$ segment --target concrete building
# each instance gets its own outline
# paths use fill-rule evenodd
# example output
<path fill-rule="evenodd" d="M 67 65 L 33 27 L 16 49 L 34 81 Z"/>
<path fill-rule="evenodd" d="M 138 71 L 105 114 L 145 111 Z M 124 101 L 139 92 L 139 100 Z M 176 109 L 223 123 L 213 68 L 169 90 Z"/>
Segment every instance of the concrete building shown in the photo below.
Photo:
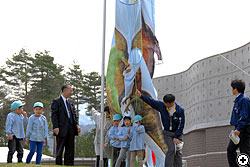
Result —
<path fill-rule="evenodd" d="M 226 151 L 229 140 L 228 136 L 233 127 L 229 126 L 233 104 L 235 98 L 232 94 L 232 90 L 230 84 L 232 79 L 243 79 L 246 83 L 245 93 L 249 96 L 250 92 L 250 43 L 246 44 L 246 45 L 230 51 L 203 59 L 195 63 L 187 70 L 177 74 L 154 78 L 153 81 L 155 87 L 158 93 L 158 99 L 162 100 L 164 95 L 168 93 L 173 93 L 176 97 L 176 101 L 184 107 L 185 111 L 186 120 L 184 132 L 184 140 L 185 144 L 183 150 L 183 157 L 187 162 L 187 167 L 227 167 L 228 165 L 226 155 Z M 229 60 L 242 69 L 247 72 L 247 74 L 243 72 L 228 61 Z"/>

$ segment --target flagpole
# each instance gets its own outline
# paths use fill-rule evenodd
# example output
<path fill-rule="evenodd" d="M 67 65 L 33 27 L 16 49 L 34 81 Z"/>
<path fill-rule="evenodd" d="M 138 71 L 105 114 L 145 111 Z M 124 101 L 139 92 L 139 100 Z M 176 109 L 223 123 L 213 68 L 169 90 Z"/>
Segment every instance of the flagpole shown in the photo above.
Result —
<path fill-rule="evenodd" d="M 100 150 L 100 167 L 103 167 L 104 163 L 103 159 L 103 155 L 104 139 L 103 133 L 104 121 L 104 88 L 105 72 L 105 43 L 106 27 L 106 0 L 104 0 L 103 11 L 103 33 L 102 50 L 102 67 L 101 84 L 101 133 Z"/>

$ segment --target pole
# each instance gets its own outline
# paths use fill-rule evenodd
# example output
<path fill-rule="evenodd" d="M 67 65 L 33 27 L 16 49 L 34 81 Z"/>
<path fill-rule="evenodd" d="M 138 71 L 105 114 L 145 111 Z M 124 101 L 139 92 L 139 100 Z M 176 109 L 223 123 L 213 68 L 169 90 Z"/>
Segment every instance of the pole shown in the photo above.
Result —
<path fill-rule="evenodd" d="M 103 167 L 104 163 L 103 159 L 103 155 L 104 139 L 103 133 L 104 121 L 104 88 L 105 70 L 105 43 L 106 27 L 106 0 L 104 0 L 103 13 L 103 33 L 102 50 L 102 67 L 101 84 L 101 134 L 100 151 L 100 167 Z"/>

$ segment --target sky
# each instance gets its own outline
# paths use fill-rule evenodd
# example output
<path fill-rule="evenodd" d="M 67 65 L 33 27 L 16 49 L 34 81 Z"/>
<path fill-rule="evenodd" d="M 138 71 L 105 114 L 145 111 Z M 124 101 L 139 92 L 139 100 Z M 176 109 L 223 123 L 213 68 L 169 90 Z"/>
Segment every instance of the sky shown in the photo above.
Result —
<path fill-rule="evenodd" d="M 55 57 L 55 63 L 61 64 L 67 68 L 75 61 L 80 64 L 82 69 L 86 72 L 95 71 L 101 73 L 102 47 L 103 13 L 103 0 L 7 0 L 9 1 L 0 0 L 0 66 L 4 65 L 5 61 L 22 48 L 26 48 L 33 56 L 36 51 L 49 50 L 51 56 Z M 250 12 L 249 8 L 250 4 L 250 0 L 155 0 L 155 32 L 158 39 L 163 57 L 163 62 L 156 65 L 154 77 L 173 74 L 186 70 L 195 62 L 206 57 L 231 50 L 250 42 L 250 24 L 249 20 Z M 105 49 L 105 62 L 106 68 L 108 63 L 108 57 L 112 39 L 115 23 L 115 0 L 107 0 L 106 34 Z"/>

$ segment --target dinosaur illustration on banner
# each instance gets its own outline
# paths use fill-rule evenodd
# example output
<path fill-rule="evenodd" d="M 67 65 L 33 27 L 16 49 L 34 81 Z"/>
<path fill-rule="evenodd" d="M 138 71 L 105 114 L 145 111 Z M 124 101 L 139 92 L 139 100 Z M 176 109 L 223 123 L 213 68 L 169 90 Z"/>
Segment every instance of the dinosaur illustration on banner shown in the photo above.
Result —
<path fill-rule="evenodd" d="M 154 10 L 154 0 L 116 0 L 116 7 L 115 28 L 111 51 L 110 52 L 106 80 L 106 88 L 109 106 L 113 114 L 118 113 L 122 115 L 126 114 L 133 115 L 140 114 L 143 118 L 143 123 L 147 132 L 145 140 L 148 147 L 153 151 L 160 162 L 165 162 L 165 155 L 168 149 L 163 136 L 161 120 L 160 117 L 159 112 L 153 109 L 134 94 L 137 88 L 138 89 L 145 94 L 157 100 L 157 95 L 152 82 L 155 66 L 155 62 L 154 53 L 156 53 L 158 60 L 162 60 L 162 57 L 158 41 L 155 35 Z"/>

